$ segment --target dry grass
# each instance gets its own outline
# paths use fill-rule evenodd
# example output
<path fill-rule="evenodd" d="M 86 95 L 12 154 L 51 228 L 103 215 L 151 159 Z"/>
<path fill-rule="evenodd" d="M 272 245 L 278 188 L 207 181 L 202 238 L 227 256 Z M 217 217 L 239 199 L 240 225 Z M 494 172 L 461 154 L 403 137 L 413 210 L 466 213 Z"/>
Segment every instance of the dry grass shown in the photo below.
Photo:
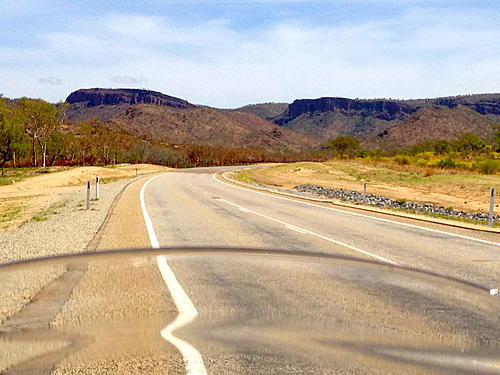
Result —
<path fill-rule="evenodd" d="M 23 217 L 23 214 L 26 208 L 29 203 L 28 199 L 24 197 L 19 197 L 15 198 L 11 197 L 7 198 L 2 197 L 0 200 L 0 231 L 7 229 L 12 225 L 21 221 Z"/>
<path fill-rule="evenodd" d="M 500 190 L 500 175 L 484 175 L 468 173 L 463 171 L 434 169 L 430 172 L 427 168 L 408 165 L 400 166 L 383 162 L 349 161 L 336 160 L 322 163 L 301 162 L 239 172 L 237 178 L 247 182 L 258 183 L 289 188 L 302 184 L 313 184 L 333 188 L 361 190 L 363 181 L 368 181 L 368 191 L 398 200 L 410 200 L 425 203 L 430 203 L 467 211 L 487 211 L 489 206 L 489 187 L 494 186 Z M 499 207 L 500 197 L 497 197 L 496 213 L 500 213 Z"/>
<path fill-rule="evenodd" d="M 0 186 L 12 184 L 20 182 L 25 179 L 30 177 L 34 177 L 43 174 L 59 172 L 65 170 L 69 169 L 69 167 L 57 167 L 37 168 L 28 167 L 24 168 L 5 168 L 0 176 Z"/>
<path fill-rule="evenodd" d="M 10 180 L 6 180 L 9 184 L 0 187 L 0 232 L 17 227 L 30 220 L 42 221 L 55 212 L 62 203 L 58 193 L 79 186 L 84 186 L 89 180 L 93 182 L 96 176 L 100 176 L 103 183 L 110 182 L 125 178 L 129 178 L 144 174 L 165 171 L 169 169 L 161 166 L 142 164 L 134 165 L 124 164 L 111 167 L 98 167 L 50 168 L 44 169 L 25 168 L 8 171 L 7 175 Z"/>

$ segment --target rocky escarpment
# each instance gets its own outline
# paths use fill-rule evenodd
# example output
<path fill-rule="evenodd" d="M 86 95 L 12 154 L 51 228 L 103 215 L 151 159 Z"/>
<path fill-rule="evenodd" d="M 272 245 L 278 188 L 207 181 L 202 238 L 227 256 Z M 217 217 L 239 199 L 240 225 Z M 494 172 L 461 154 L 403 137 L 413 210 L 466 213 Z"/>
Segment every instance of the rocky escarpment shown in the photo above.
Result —
<path fill-rule="evenodd" d="M 378 119 L 389 121 L 399 119 L 404 119 L 409 114 L 414 112 L 418 109 L 403 102 L 383 100 L 359 100 L 343 98 L 333 98 L 325 97 L 317 99 L 304 99 L 296 100 L 289 105 L 285 118 L 278 120 L 279 122 L 284 123 L 305 113 L 318 112 L 331 112 L 358 113 L 362 115 L 371 116 Z"/>
<path fill-rule="evenodd" d="M 467 97 L 467 96 L 462 97 L 440 98 L 435 100 L 434 103 L 435 106 L 445 106 L 449 108 L 455 108 L 461 105 L 469 108 L 483 115 L 500 115 L 500 95 L 497 96 L 493 95 L 486 95 L 482 97 L 474 100 L 474 96 Z"/>
<path fill-rule="evenodd" d="M 92 107 L 104 105 L 116 105 L 127 104 L 131 105 L 140 104 L 149 104 L 184 109 L 194 108 L 195 106 L 185 100 L 173 97 L 155 91 L 136 89 L 106 89 L 95 88 L 91 89 L 80 89 L 70 94 L 65 101 L 70 104 L 83 103 L 88 107 Z"/>
<path fill-rule="evenodd" d="M 299 99 L 285 107 L 283 103 L 266 103 L 243 107 L 238 110 L 250 112 L 296 132 L 315 137 L 323 142 L 341 135 L 356 137 L 361 139 L 365 147 L 372 148 L 403 147 L 430 139 L 456 139 L 465 133 L 471 132 L 488 139 L 494 131 L 494 124 L 500 123 L 500 94 L 476 94 L 428 99 L 399 100 L 385 99 L 353 99 L 338 97 L 324 97 L 316 99 Z"/>
<path fill-rule="evenodd" d="M 452 109 L 461 106 L 467 107 L 483 115 L 491 115 L 500 116 L 500 94 L 488 94 L 484 95 L 476 95 L 449 97 L 432 99 L 410 100 L 367 100 L 351 99 L 339 97 L 326 97 L 315 99 L 299 99 L 290 104 L 287 109 L 276 122 L 280 124 L 284 124 L 304 114 L 308 114 L 318 112 L 338 112 L 349 115 L 354 115 L 374 118 L 387 121 L 400 120 L 404 120 L 411 114 L 422 108 L 430 107 L 435 108 L 446 107 Z"/>
<path fill-rule="evenodd" d="M 224 148 L 249 148 L 285 151 L 302 151 L 315 147 L 318 143 L 316 139 L 296 133 L 250 113 L 237 112 L 193 105 L 180 99 L 152 91 L 131 89 L 83 89 L 74 92 L 66 99 L 69 104 L 66 113 L 66 120 L 70 123 L 98 123 L 131 134 L 136 137 L 151 139 L 159 142 L 176 145 L 193 144 Z"/>

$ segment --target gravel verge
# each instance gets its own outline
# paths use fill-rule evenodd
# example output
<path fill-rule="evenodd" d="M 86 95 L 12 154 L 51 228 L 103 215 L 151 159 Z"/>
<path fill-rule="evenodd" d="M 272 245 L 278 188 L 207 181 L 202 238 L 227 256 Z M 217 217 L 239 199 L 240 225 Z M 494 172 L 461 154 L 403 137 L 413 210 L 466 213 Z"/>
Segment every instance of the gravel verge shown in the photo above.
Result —
<path fill-rule="evenodd" d="M 395 200 L 375 194 L 366 194 L 366 197 L 360 192 L 353 190 L 333 189 L 309 184 L 301 185 L 295 187 L 296 190 L 303 193 L 310 193 L 317 196 L 324 197 L 333 198 L 352 203 L 359 204 L 365 203 L 365 204 L 382 208 L 386 207 L 430 214 L 435 214 L 455 218 L 466 219 L 478 221 L 488 221 L 488 214 L 481 212 L 468 212 L 460 211 L 432 204 L 423 204 L 411 201 L 399 200 Z M 494 215 L 494 221 L 500 220 L 500 215 Z"/>
<path fill-rule="evenodd" d="M 86 187 L 55 188 L 50 193 L 57 196 L 51 202 L 57 201 L 48 206 L 37 216 L 38 220 L 31 220 L 20 227 L 0 234 L 0 264 L 33 258 L 64 254 L 83 252 L 94 237 L 104 221 L 115 198 L 132 179 L 125 179 L 101 185 L 100 199 L 91 201 L 91 210 L 85 210 Z M 61 275 L 64 271 L 63 266 L 44 266 L 29 269 L 12 271 L 0 270 L 0 285 L 4 286 L 0 291 L 0 323 L 19 310 L 33 299 L 40 289 Z"/>
<path fill-rule="evenodd" d="M 311 184 L 307 184 L 295 186 L 293 190 L 274 186 L 254 183 L 242 182 L 246 185 L 286 194 L 291 194 L 299 197 L 328 198 L 336 199 L 354 204 L 365 204 L 381 208 L 388 208 L 397 209 L 413 213 L 417 213 L 441 215 L 446 217 L 470 220 L 475 221 L 488 221 L 488 214 L 483 212 L 468 212 L 456 210 L 450 207 L 439 206 L 432 204 L 424 204 L 411 201 L 399 200 L 395 200 L 375 194 L 366 194 L 366 201 L 364 195 L 360 192 L 355 190 L 333 189 Z M 235 174 L 230 174 L 225 177 L 238 183 L 243 183 L 233 175 Z M 493 220 L 500 223 L 500 215 L 494 215 Z"/>
<path fill-rule="evenodd" d="M 42 221 L 31 220 L 15 230 L 0 233 L 0 263 L 59 254 L 68 254 L 82 252 L 98 231 L 104 220 L 113 201 L 119 193 L 132 179 L 125 179 L 101 185 L 99 200 L 92 200 L 90 210 L 85 210 L 85 187 L 66 188 L 55 190 L 54 194 L 58 195 L 58 202 L 45 209 L 46 215 L 41 214 Z"/>

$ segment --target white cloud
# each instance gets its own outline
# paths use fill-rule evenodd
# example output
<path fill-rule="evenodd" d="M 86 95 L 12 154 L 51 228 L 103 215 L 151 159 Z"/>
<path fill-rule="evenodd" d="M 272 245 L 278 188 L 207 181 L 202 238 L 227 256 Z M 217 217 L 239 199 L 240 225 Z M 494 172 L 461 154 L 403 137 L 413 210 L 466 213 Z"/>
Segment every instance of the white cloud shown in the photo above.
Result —
<path fill-rule="evenodd" d="M 130 14 L 110 14 L 92 21 L 92 27 L 77 27 L 70 32 L 49 33 L 41 36 L 38 45 L 30 49 L 0 48 L 0 73 L 3 77 L 1 90 L 6 96 L 39 95 L 52 100 L 62 99 L 76 88 L 105 86 L 109 83 L 132 86 L 149 84 L 149 88 L 185 98 L 193 102 L 225 107 L 243 105 L 251 102 L 291 100 L 304 97 L 334 96 L 407 98 L 498 91 L 500 84 L 500 27 L 490 22 L 486 11 L 440 13 L 428 8 L 415 8 L 397 18 L 353 24 L 315 25 L 290 20 L 250 31 L 235 29 L 227 20 L 215 20 L 191 26 L 177 24 L 165 18 Z M 33 86 L 34 77 L 61 77 L 62 84 L 40 90 Z"/>
<path fill-rule="evenodd" d="M 114 76 L 110 78 L 110 81 L 117 84 L 134 85 L 142 85 L 147 83 L 147 79 L 143 77 L 135 77 L 129 76 L 123 75 L 125 76 Z"/>
<path fill-rule="evenodd" d="M 45 78 L 39 78 L 38 81 L 40 84 L 57 85 L 62 85 L 63 83 L 64 82 L 60 79 L 56 77 L 52 76 Z"/>

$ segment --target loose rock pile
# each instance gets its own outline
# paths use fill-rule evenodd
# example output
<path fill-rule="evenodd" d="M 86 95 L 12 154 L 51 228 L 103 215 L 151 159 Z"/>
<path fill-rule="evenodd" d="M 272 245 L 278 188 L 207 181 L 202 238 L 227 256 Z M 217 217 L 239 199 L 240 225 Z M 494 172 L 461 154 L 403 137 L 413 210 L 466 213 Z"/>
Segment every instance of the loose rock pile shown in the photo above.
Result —
<path fill-rule="evenodd" d="M 484 221 L 488 221 L 488 214 L 480 212 L 474 213 L 459 211 L 441 206 L 437 206 L 432 204 L 421 204 L 416 202 L 400 200 L 395 200 L 375 194 L 366 194 L 366 204 L 379 207 L 387 207 L 412 211 L 442 215 L 446 216 L 473 220 Z M 357 204 L 363 203 L 364 199 L 363 194 L 354 190 L 332 189 L 319 186 L 306 184 L 294 187 L 297 191 L 311 193 L 315 195 L 333 198 Z M 494 220 L 500 220 L 500 215 L 495 215 Z"/>

